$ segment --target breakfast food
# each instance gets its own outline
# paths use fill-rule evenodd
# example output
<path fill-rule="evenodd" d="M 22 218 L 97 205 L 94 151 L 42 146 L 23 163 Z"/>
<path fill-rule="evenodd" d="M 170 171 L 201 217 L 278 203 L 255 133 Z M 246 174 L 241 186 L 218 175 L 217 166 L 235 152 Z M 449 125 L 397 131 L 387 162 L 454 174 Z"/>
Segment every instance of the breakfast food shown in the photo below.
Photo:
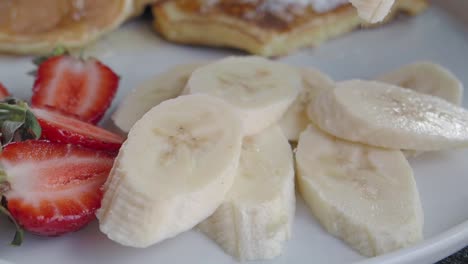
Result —
<path fill-rule="evenodd" d="M 320 92 L 334 87 L 334 81 L 328 76 L 316 69 L 310 68 L 304 68 L 299 70 L 302 77 L 303 87 L 295 100 L 284 115 L 279 122 L 279 124 L 284 134 L 289 141 L 297 142 L 300 134 L 311 123 L 307 115 L 307 106 L 312 102 L 313 102 Z"/>
<path fill-rule="evenodd" d="M 22 237 L 21 228 L 40 235 L 55 236 L 78 230 L 97 216 L 100 230 L 115 242 L 132 247 L 146 247 L 175 236 L 196 226 L 229 254 L 242 261 L 269 259 L 281 254 L 287 240 L 291 237 L 295 208 L 295 180 L 306 203 L 325 230 L 341 239 L 364 256 L 376 256 L 415 244 L 423 238 L 423 212 L 411 167 L 400 149 L 422 151 L 464 147 L 468 145 L 468 111 L 443 99 L 422 93 L 451 97 L 456 104 L 464 90 L 456 77 L 437 65 L 421 63 L 390 74 L 388 80 L 409 89 L 382 82 L 353 80 L 336 83 L 317 69 L 297 68 L 255 56 L 231 57 L 219 61 L 181 65 L 157 76 L 131 92 L 119 106 L 113 118 L 122 130 L 130 130 L 127 140 L 95 125 L 109 108 L 117 88 L 118 79 L 113 71 L 96 59 L 78 59 L 61 53 L 40 60 L 33 92 L 33 106 L 15 98 L 1 85 L 0 118 L 0 141 L 4 151 L 0 153 L 0 194 L 2 198 L 0 212 L 10 217 L 18 228 L 13 244 L 20 244 Z M 296 152 L 290 149 L 297 143 Z"/>
<path fill-rule="evenodd" d="M 107 177 L 113 165 L 114 155 L 107 152 L 93 150 L 74 145 L 38 140 L 31 140 L 8 144 L 2 151 L 0 155 L 0 162 L 3 172 L 0 182 L 0 193 L 6 198 L 8 210 L 14 220 L 23 228 L 38 235 L 55 236 L 78 230 L 95 218 L 94 214 L 101 202 L 102 193 L 100 189 Z"/>
<path fill-rule="evenodd" d="M 81 120 L 95 124 L 99 122 L 109 107 L 114 97 L 118 87 L 119 81 L 119 77 L 108 67 L 99 61 L 91 58 L 86 60 L 68 55 L 51 56 L 40 63 L 37 70 L 35 83 L 33 89 L 33 95 L 31 100 L 32 106 L 39 107 L 52 107 L 66 114 L 73 115 Z"/>
<path fill-rule="evenodd" d="M 243 123 L 244 133 L 247 135 L 253 135 L 258 133 L 277 122 L 282 116 L 295 99 L 301 88 L 301 76 L 291 67 L 281 63 L 271 61 L 260 57 L 250 56 L 246 57 L 231 57 L 206 65 L 195 70 L 189 79 L 187 85 L 187 89 L 190 94 L 206 94 L 220 98 L 231 104 L 235 108 Z"/>
<path fill-rule="evenodd" d="M 17 0 L 13 1 L 0 1 L 0 51 L 9 53 L 26 54 L 41 54 L 49 52 L 58 45 L 62 45 L 68 48 L 79 48 L 97 39 L 102 35 L 115 29 L 134 13 L 134 5 L 133 0 L 75 0 L 71 1 L 51 0 L 32 1 L 28 0 Z"/>
<path fill-rule="evenodd" d="M 69 49 L 81 48 L 94 41 L 103 35 L 117 28 L 128 19 L 142 14 L 146 6 L 152 5 L 155 16 L 155 26 L 162 35 L 170 40 L 183 43 L 233 47 L 243 49 L 260 55 L 271 56 L 284 54 L 303 46 L 317 45 L 325 40 L 352 30 L 362 23 L 361 18 L 370 23 L 377 23 L 401 11 L 417 14 L 425 8 L 427 0 L 361 0 L 331 0 L 322 1 L 262 0 L 243 1 L 231 0 L 168 0 L 164 1 L 154 0 L 76 0 L 68 1 L 46 0 L 35 1 L 19 0 L 0 2 L 0 52 L 23 54 L 44 54 L 61 44 Z"/>
<path fill-rule="evenodd" d="M 352 247 L 365 256 L 374 256 L 412 245 L 422 240 L 423 214 L 418 192 L 410 165 L 399 150 L 388 150 L 345 141 L 322 132 L 311 124 L 300 136 L 296 154 L 299 191 L 315 216 L 328 232 L 344 240 Z"/>
<path fill-rule="evenodd" d="M 377 78 L 377 80 L 417 91 L 418 92 L 439 97 L 457 105 L 461 105 L 463 93 L 463 85 L 459 79 L 451 72 L 440 65 L 430 62 L 416 62 L 384 74 Z"/>
<path fill-rule="evenodd" d="M 101 231 L 111 239 L 124 245 L 136 247 L 146 247 L 190 229 L 212 214 L 221 203 L 232 185 L 239 161 L 243 134 L 240 120 L 231 106 L 219 99 L 204 95 L 187 95 L 163 102 L 150 110 L 131 129 L 127 139 L 120 151 L 111 174 L 104 187 L 105 192 L 101 208 L 97 213 Z"/>
<path fill-rule="evenodd" d="M 191 64 L 185 64 L 176 66 L 146 81 L 134 89 L 122 100 L 117 109 L 111 117 L 117 127 L 118 127 L 123 131 L 128 133 L 133 125 L 149 110 L 163 101 L 174 98 L 180 95 L 185 87 L 188 79 L 193 71 L 204 64 L 200 63 L 193 63 Z"/>
<path fill-rule="evenodd" d="M 254 136 L 244 138 L 240 158 L 239 165 L 233 185 L 222 204 L 218 208 L 208 219 L 199 224 L 199 228 L 222 247 L 229 254 L 243 261 L 251 260 L 268 259 L 275 257 L 281 254 L 284 242 L 291 237 L 295 208 L 294 166 L 292 152 L 288 142 L 278 126 L 274 126 Z"/>
<path fill-rule="evenodd" d="M 308 109 L 308 116 L 323 130 L 339 138 L 385 148 L 430 151 L 468 146 L 468 111 L 437 97 L 418 93 L 411 90 L 388 84 L 371 81 L 352 80 L 338 83 L 335 89 L 322 93 Z"/>
<path fill-rule="evenodd" d="M 346 0 L 338 1 L 296 1 L 262 0 L 245 1 L 223 0 L 170 0 L 155 4 L 152 8 L 155 17 L 154 24 L 155 29 L 165 38 L 178 43 L 230 47 L 240 49 L 255 54 L 266 56 L 272 56 L 283 55 L 305 46 L 316 46 L 327 40 L 348 32 L 360 26 L 363 22 L 359 17 L 356 10 Z M 357 6 L 360 14 L 372 22 L 378 21 L 386 14 L 387 8 L 391 6 L 393 0 L 353 0 L 352 3 Z M 427 6 L 426 0 L 396 0 L 392 10 L 385 21 L 390 21 L 399 11 L 415 15 L 423 11 Z"/>
<path fill-rule="evenodd" d="M 456 78 L 439 69 L 408 68 L 388 79 L 402 85 L 409 83 L 408 89 L 382 82 L 354 80 L 336 83 L 317 69 L 292 68 L 281 63 L 254 56 L 241 57 L 231 57 L 186 70 L 185 65 L 179 70 L 182 80 L 173 69 L 164 74 L 171 81 L 158 82 L 170 93 L 160 95 L 156 86 L 143 86 L 141 94 L 154 94 L 157 100 L 137 100 L 138 96 L 131 94 L 117 111 L 136 119 L 131 108 L 141 101 L 146 109 L 156 106 L 143 116 L 144 108 L 136 110 L 142 117 L 132 128 L 105 188 L 104 207 L 98 212 L 102 231 L 119 243 L 136 247 L 145 247 L 177 234 L 197 224 L 200 230 L 216 242 L 229 254 L 243 261 L 267 259 L 281 254 L 284 243 L 290 235 L 294 197 L 290 153 L 286 138 L 294 145 L 299 140 L 296 155 L 296 174 L 300 192 L 315 216 L 328 232 L 344 240 L 363 255 L 375 256 L 413 245 L 422 239 L 423 214 L 411 167 L 400 149 L 415 151 L 438 150 L 468 146 L 468 111 L 437 97 L 420 93 L 438 91 L 444 86 L 452 85 L 447 94 L 462 93 L 463 87 L 456 82 Z M 179 196 L 184 204 L 188 198 L 178 189 L 160 199 L 151 196 L 161 192 L 151 179 L 143 179 L 141 171 L 158 179 L 168 174 L 166 169 L 153 158 L 166 144 L 153 144 L 154 125 L 160 123 L 151 118 L 163 106 L 184 100 L 201 95 L 204 99 L 193 103 L 192 107 L 221 109 L 204 100 L 209 99 L 224 103 L 238 120 L 243 140 L 239 166 L 233 170 L 233 185 L 216 196 L 217 205 L 208 202 L 213 214 L 209 213 L 205 203 L 197 216 L 190 210 L 178 210 L 185 216 L 176 219 L 171 195 Z M 199 153 L 184 152 L 186 157 L 174 156 L 173 165 L 186 162 L 173 170 L 170 179 L 179 184 L 195 171 Z M 176 127 L 179 118 L 206 126 L 207 120 L 193 117 L 194 113 L 183 105 L 166 112 L 166 123 Z M 210 165 L 227 166 L 216 161 L 228 152 L 225 148 L 217 153 L 216 158 L 210 158 Z M 420 71 L 432 73 L 426 86 L 434 89 L 422 88 Z M 207 142 L 220 134 L 205 126 Z M 210 121 L 211 126 L 230 128 L 225 117 L 221 122 Z M 411 80 L 414 73 L 416 85 L 398 79 Z M 189 160 L 192 170 L 184 171 Z M 165 97 L 177 97 L 163 102 Z M 173 132 L 166 132 L 165 136 L 172 136 Z M 155 80 L 164 80 L 161 75 Z"/>

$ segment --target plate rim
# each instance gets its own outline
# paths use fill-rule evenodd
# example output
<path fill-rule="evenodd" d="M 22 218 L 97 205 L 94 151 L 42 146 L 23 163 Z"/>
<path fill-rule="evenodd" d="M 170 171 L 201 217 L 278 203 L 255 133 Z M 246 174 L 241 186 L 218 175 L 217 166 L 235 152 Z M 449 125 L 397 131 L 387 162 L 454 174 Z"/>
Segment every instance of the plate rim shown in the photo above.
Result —
<path fill-rule="evenodd" d="M 467 220 L 433 237 L 424 240 L 414 246 L 399 250 L 380 256 L 355 262 L 355 264 L 392 264 L 415 263 L 427 262 L 429 260 L 436 262 L 460 250 L 464 247 L 468 245 L 468 220 Z"/>

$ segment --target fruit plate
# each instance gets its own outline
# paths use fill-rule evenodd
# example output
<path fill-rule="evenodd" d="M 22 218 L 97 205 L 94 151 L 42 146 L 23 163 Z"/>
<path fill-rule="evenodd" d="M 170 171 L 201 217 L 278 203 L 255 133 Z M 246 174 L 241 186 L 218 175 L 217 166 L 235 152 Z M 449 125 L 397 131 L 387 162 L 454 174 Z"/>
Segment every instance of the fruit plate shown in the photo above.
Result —
<path fill-rule="evenodd" d="M 466 189 L 468 185 L 467 164 L 468 150 L 452 151 L 426 154 L 410 160 L 414 170 L 425 214 L 424 241 L 412 247 L 379 257 L 366 259 L 323 230 L 299 198 L 292 240 L 287 243 L 283 255 L 266 263 L 375 263 L 383 264 L 398 263 L 433 263 L 468 245 L 468 193 Z M 307 49 L 280 59 L 293 65 L 317 67 L 338 80 L 353 78 L 371 78 L 380 73 L 417 60 L 430 60 L 441 64 L 452 70 L 464 83 L 468 84 L 466 69 L 468 65 L 468 21 L 464 11 L 468 9 L 468 2 L 461 0 L 433 1 L 432 7 L 423 15 L 413 19 L 402 17 L 384 28 L 363 30 L 332 41 L 317 49 Z M 100 233 L 96 221 L 79 232 L 56 238 L 46 238 L 27 235 L 25 243 L 20 248 L 7 246 L 8 240 L 12 234 L 12 227 L 5 218 L 0 218 L 0 262 L 23 263 L 116 263 L 237 263 L 234 259 L 225 254 L 217 245 L 196 231 L 190 231 L 147 249 L 127 248 L 114 243 Z M 131 22 L 82 52 L 86 55 L 97 56 L 122 76 L 120 89 L 114 106 L 134 86 L 155 74 L 180 63 L 215 59 L 241 52 L 182 46 L 167 43 L 152 33 L 149 21 L 140 20 Z M 34 68 L 29 59 L 10 56 L 0 56 L 0 79 L 19 98 L 29 98 L 33 80 L 25 74 Z M 102 124 L 110 129 L 115 129 L 107 117 Z M 464 106 L 468 108 L 468 95 L 464 95 Z"/>

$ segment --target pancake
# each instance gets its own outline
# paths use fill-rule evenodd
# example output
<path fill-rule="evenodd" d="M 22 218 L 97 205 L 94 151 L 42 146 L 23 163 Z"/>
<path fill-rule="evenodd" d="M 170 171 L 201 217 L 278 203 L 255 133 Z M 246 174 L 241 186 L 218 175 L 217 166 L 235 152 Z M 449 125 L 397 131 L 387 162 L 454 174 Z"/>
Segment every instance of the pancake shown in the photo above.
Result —
<path fill-rule="evenodd" d="M 325 13 L 315 12 L 311 7 L 298 10 L 289 5 L 280 13 L 258 8 L 263 0 L 250 1 L 224 0 L 212 1 L 208 0 L 166 0 L 156 4 L 152 8 L 155 19 L 153 24 L 157 32 L 169 41 L 185 44 L 203 45 L 235 48 L 263 56 L 273 56 L 284 55 L 303 47 L 310 46 L 317 46 L 327 40 L 351 31 L 362 26 L 370 26 L 360 19 L 355 8 L 350 4 L 345 4 Z M 425 0 L 397 0 L 393 6 L 390 13 L 382 23 L 388 22 L 400 12 L 416 15 L 425 10 L 428 4 Z M 206 5 L 206 1 L 212 3 Z"/>
<path fill-rule="evenodd" d="M 95 40 L 100 36 L 116 28 L 135 12 L 134 1 L 132 0 L 36 0 L 0 0 L 0 52 L 23 54 L 41 54 L 49 52 L 59 44 L 71 49 L 81 47 Z"/>

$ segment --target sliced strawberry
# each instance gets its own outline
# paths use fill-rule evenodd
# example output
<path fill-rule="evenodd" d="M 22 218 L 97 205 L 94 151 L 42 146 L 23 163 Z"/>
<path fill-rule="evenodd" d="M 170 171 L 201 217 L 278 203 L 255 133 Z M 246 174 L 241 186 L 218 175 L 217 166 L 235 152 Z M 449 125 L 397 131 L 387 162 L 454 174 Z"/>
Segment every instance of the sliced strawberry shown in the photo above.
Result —
<path fill-rule="evenodd" d="M 57 109 L 66 114 L 78 116 L 81 120 L 95 124 L 99 122 L 112 102 L 118 87 L 119 78 L 111 69 L 95 59 L 82 60 L 68 55 L 51 57 L 40 64 L 37 73 L 37 77 L 34 84 L 32 100 L 32 105 L 39 107 L 49 106 Z"/>
<path fill-rule="evenodd" d="M 114 155 L 107 152 L 93 150 L 69 144 L 57 143 L 40 140 L 31 140 L 12 143 L 6 146 L 0 155 L 0 163 L 6 175 L 8 186 L 3 194 L 7 201 L 7 207 L 11 215 L 24 229 L 39 235 L 54 236 L 78 230 L 94 219 L 95 211 L 99 208 L 102 197 L 101 187 L 109 174 L 113 165 Z"/>
<path fill-rule="evenodd" d="M 6 87 L 1 83 L 0 84 L 0 99 L 3 99 L 10 96 L 10 94 Z"/>
<path fill-rule="evenodd" d="M 112 151 L 118 151 L 124 140 L 121 136 L 118 135 L 93 125 L 48 109 L 32 108 L 31 110 L 36 117 L 42 129 L 42 133 L 41 138 L 56 142 L 68 143 L 81 145 L 92 149 Z"/>

